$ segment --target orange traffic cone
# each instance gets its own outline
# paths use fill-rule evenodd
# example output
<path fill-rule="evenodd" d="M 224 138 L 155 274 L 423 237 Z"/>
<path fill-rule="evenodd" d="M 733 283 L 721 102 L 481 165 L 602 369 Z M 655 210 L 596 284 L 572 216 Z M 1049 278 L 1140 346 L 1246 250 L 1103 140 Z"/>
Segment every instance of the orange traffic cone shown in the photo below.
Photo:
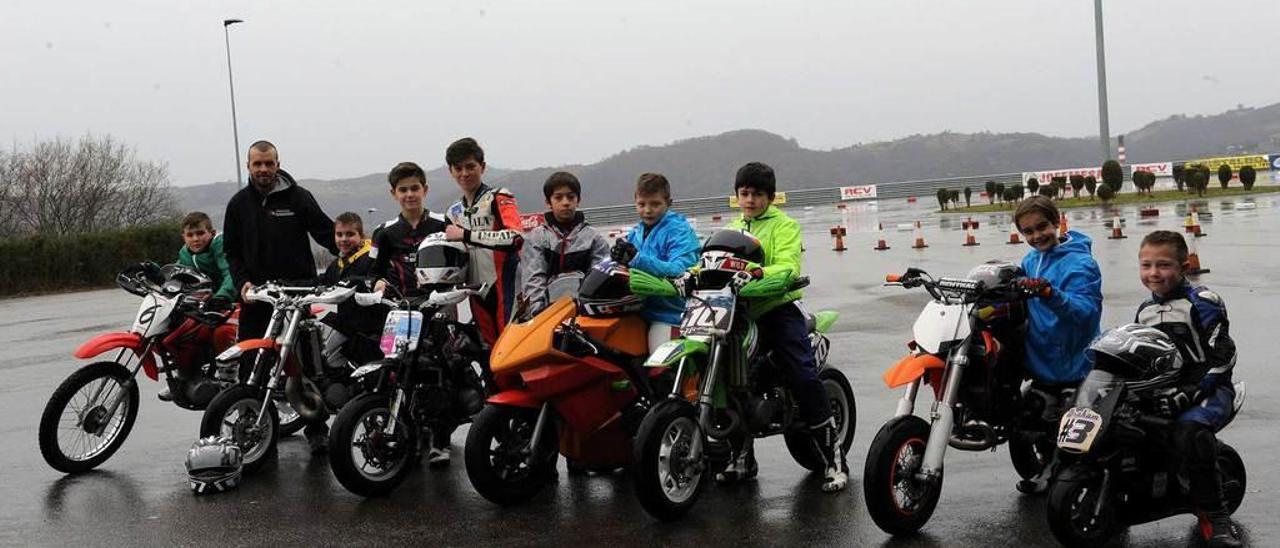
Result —
<path fill-rule="evenodd" d="M 1188 261 L 1189 267 L 1185 274 L 1190 275 L 1196 275 L 1208 273 L 1211 271 L 1207 268 L 1203 268 L 1198 255 L 1198 251 L 1195 237 L 1187 239 L 1189 250 Z"/>
<path fill-rule="evenodd" d="M 1207 235 L 1207 233 L 1203 232 L 1199 220 L 1199 213 L 1195 206 L 1192 206 L 1188 215 L 1186 231 L 1196 237 L 1202 237 Z"/>
<path fill-rule="evenodd" d="M 1117 214 L 1112 221 L 1112 232 L 1108 239 L 1124 239 L 1128 237 L 1122 233 L 1122 218 Z"/>
<path fill-rule="evenodd" d="M 966 225 L 965 230 L 966 233 L 964 246 L 975 246 L 980 245 L 976 240 L 973 230 L 972 225 Z"/>
<path fill-rule="evenodd" d="M 1023 243 L 1020 238 L 1018 228 L 1016 224 L 1011 224 L 1010 235 L 1007 244 L 1012 245 L 1019 245 Z"/>
<path fill-rule="evenodd" d="M 891 249 L 886 242 L 883 229 L 883 225 L 881 222 L 878 226 L 878 244 L 872 249 L 878 251 Z"/>
<path fill-rule="evenodd" d="M 1069 229 L 1068 224 L 1068 216 L 1064 213 L 1060 213 L 1059 228 L 1059 237 L 1065 237 Z"/>
<path fill-rule="evenodd" d="M 979 221 L 976 221 L 971 218 L 968 218 L 968 223 L 974 230 L 978 230 L 980 228 Z"/>
<path fill-rule="evenodd" d="M 929 247 L 925 242 L 920 221 L 916 221 L 915 232 L 915 242 L 912 248 L 915 249 L 921 249 Z"/>
<path fill-rule="evenodd" d="M 833 251 L 842 252 L 846 250 L 843 239 L 846 234 L 846 228 L 842 225 L 836 225 L 830 228 L 831 235 L 835 238 L 835 241 Z"/>

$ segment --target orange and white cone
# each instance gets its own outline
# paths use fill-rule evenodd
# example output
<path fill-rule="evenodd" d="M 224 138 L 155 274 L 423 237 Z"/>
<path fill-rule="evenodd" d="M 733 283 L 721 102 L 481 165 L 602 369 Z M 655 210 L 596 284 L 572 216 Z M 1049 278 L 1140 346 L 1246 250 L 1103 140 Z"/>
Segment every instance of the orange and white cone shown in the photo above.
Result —
<path fill-rule="evenodd" d="M 915 232 L 915 241 L 912 247 L 914 249 L 921 249 L 929 247 L 925 242 L 921 225 L 920 221 L 916 221 Z"/>
<path fill-rule="evenodd" d="M 1018 228 L 1016 224 L 1011 224 L 1009 239 L 1007 244 L 1012 245 L 1020 245 L 1023 243 L 1020 238 Z"/>
<path fill-rule="evenodd" d="M 1068 224 L 1068 216 L 1064 213 L 1060 213 L 1059 228 L 1059 237 L 1065 237 L 1069 229 Z"/>
<path fill-rule="evenodd" d="M 878 226 L 878 244 L 872 249 L 878 251 L 891 249 L 886 242 L 882 222 Z"/>
<path fill-rule="evenodd" d="M 1198 254 L 1198 250 L 1195 237 L 1187 239 L 1189 249 L 1188 262 L 1189 267 L 1186 272 L 1187 275 L 1198 275 L 1211 272 L 1209 268 L 1203 268 Z"/>
<path fill-rule="evenodd" d="M 846 250 L 843 239 L 846 233 L 846 228 L 842 225 L 836 225 L 830 228 L 830 232 L 835 240 L 833 248 L 833 251 L 842 252 Z"/>
<path fill-rule="evenodd" d="M 1122 225 L 1122 218 L 1117 214 L 1112 221 L 1112 232 L 1108 239 L 1124 239 L 1128 237 L 1123 234 Z"/>
<path fill-rule="evenodd" d="M 973 232 L 973 228 L 971 224 L 966 225 L 965 231 L 966 233 L 964 246 L 976 246 L 980 245 L 976 240 L 976 238 Z"/>

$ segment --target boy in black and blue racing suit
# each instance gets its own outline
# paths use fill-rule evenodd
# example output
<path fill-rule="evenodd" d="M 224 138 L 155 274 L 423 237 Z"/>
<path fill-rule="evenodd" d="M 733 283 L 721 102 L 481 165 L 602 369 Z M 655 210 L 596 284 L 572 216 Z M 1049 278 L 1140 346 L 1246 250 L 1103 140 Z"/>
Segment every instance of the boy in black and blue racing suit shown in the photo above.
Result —
<path fill-rule="evenodd" d="M 1170 336 L 1178 347 L 1184 361 L 1177 385 L 1157 398 L 1155 405 L 1158 412 L 1175 420 L 1172 438 L 1174 449 L 1185 461 L 1190 477 L 1192 498 L 1202 520 L 1209 525 L 1206 539 L 1211 547 L 1233 547 L 1242 545 L 1225 505 L 1220 476 L 1216 468 L 1217 444 L 1215 433 L 1232 419 L 1235 391 L 1232 381 L 1232 370 L 1236 362 L 1235 345 L 1229 334 L 1229 323 L 1224 302 L 1218 295 L 1201 286 L 1193 286 L 1184 278 L 1189 254 L 1184 237 L 1176 232 L 1162 230 L 1147 234 L 1140 247 L 1139 256 L 1141 281 L 1152 293 L 1151 298 L 1139 306 L 1136 317 L 1138 323 L 1154 327 Z"/>

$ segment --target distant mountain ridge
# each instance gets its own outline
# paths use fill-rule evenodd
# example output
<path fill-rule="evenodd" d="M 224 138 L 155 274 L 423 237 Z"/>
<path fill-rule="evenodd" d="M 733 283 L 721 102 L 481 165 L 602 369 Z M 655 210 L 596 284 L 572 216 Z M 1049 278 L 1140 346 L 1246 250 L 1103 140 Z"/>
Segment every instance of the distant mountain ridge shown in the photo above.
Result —
<path fill-rule="evenodd" d="M 749 161 L 762 161 L 776 168 L 782 188 L 799 189 L 1089 166 L 1099 164 L 1097 137 L 1063 138 L 1031 133 L 957 133 L 948 131 L 930 135 L 919 135 L 825 151 L 806 149 L 793 140 L 763 130 L 747 129 L 687 139 L 660 146 L 641 146 L 612 155 L 596 163 L 520 170 L 488 169 L 486 183 L 511 189 L 525 212 L 543 210 L 542 183 L 554 171 L 566 170 L 575 173 L 583 183 L 584 207 L 629 203 L 635 179 L 643 172 L 662 172 L 671 181 L 676 199 L 728 195 L 736 168 Z M 1240 108 L 1215 115 L 1173 116 L 1149 124 L 1124 136 L 1129 163 L 1153 162 L 1219 155 L 1270 152 L 1280 148 L 1280 103 L 1258 108 Z M 348 210 L 365 214 L 370 207 L 379 209 L 365 223 L 393 218 L 398 208 L 389 196 L 384 172 L 355 178 L 334 180 L 300 179 L 300 185 L 311 190 L 324 209 L 332 215 Z M 235 190 L 233 182 L 174 188 L 184 209 L 206 211 L 220 221 L 227 200 Z M 439 167 L 428 172 L 428 207 L 439 212 L 458 197 L 458 190 L 445 168 Z"/>

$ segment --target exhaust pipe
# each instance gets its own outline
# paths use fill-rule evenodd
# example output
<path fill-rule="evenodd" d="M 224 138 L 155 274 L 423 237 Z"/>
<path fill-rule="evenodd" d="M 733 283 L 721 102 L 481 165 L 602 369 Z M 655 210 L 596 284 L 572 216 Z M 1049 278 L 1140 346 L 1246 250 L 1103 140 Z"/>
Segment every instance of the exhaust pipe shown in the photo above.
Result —
<path fill-rule="evenodd" d="M 975 420 L 966 423 L 955 433 L 950 438 L 949 445 L 957 450 L 976 451 L 981 451 L 989 449 L 995 446 L 997 442 L 997 436 L 995 431 L 987 422 Z"/>
<path fill-rule="evenodd" d="M 327 419 L 328 415 L 323 396 L 313 381 L 304 377 L 289 377 L 286 382 L 285 393 L 286 399 L 301 418 L 308 422 L 314 422 Z"/>

